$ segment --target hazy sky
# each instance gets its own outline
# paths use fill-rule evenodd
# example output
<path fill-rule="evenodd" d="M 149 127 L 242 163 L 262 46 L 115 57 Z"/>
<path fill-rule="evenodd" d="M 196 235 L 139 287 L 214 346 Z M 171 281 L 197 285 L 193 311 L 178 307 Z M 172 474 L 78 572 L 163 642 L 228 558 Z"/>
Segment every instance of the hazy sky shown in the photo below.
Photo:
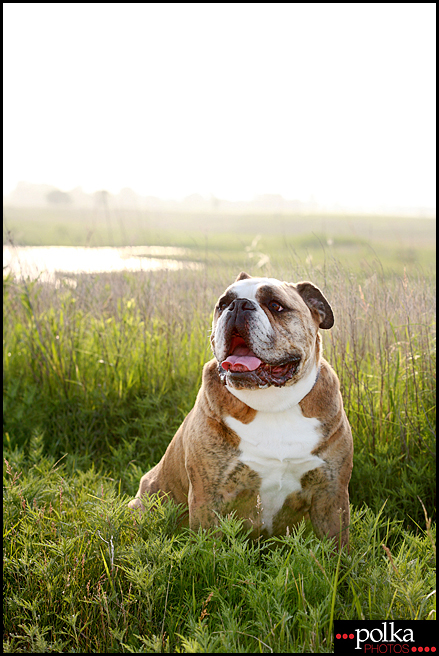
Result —
<path fill-rule="evenodd" d="M 229 199 L 250 199 L 261 193 L 280 193 L 284 198 L 359 205 L 435 206 L 435 3 L 164 3 L 4 3 L 4 193 L 10 192 L 20 180 L 52 184 L 66 191 L 80 185 L 88 192 L 104 188 L 114 193 L 127 186 L 140 194 L 179 199 L 194 192 Z"/>

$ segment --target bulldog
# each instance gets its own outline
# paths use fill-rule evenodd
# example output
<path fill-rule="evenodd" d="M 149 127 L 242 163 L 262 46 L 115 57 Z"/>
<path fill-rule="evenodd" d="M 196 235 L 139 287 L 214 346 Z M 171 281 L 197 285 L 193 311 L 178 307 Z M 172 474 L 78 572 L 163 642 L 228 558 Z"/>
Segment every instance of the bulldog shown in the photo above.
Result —
<path fill-rule="evenodd" d="M 303 518 L 310 519 L 317 536 L 330 536 L 340 546 L 348 545 L 349 507 L 348 484 L 351 476 L 353 448 L 351 431 L 344 409 L 337 376 L 322 354 L 320 329 L 330 329 L 334 323 L 333 312 L 322 292 L 310 282 L 289 283 L 270 278 L 252 277 L 242 272 L 220 297 L 214 310 L 211 338 L 214 359 L 204 365 L 202 383 L 195 404 L 173 438 L 160 462 L 142 477 L 137 495 L 128 506 L 143 511 L 142 497 L 156 493 L 186 506 L 185 519 L 192 529 L 217 525 L 218 517 L 234 511 L 254 537 L 284 534 Z"/>

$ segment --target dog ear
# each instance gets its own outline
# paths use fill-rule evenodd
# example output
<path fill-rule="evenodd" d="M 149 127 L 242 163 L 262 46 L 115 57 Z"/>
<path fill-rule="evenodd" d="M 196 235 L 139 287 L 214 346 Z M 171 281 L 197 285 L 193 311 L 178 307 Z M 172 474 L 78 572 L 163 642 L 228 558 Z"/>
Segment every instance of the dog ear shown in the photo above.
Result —
<path fill-rule="evenodd" d="M 295 285 L 296 289 L 313 314 L 317 312 L 320 318 L 319 328 L 324 329 L 330 329 L 334 323 L 334 317 L 331 307 L 321 291 L 310 282 L 300 282 Z"/>
<path fill-rule="evenodd" d="M 251 278 L 251 276 L 245 272 L 242 271 L 238 276 L 235 281 L 236 282 L 241 281 L 239 280 L 247 279 Z"/>

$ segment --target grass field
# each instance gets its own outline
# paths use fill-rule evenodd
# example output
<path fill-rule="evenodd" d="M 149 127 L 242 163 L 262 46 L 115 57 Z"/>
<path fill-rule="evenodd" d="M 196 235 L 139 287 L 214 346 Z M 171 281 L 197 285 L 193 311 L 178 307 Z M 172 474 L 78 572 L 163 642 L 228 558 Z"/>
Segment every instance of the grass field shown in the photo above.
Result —
<path fill-rule="evenodd" d="M 264 256 L 269 255 L 271 264 L 276 268 L 308 261 L 317 267 L 334 258 L 350 268 L 373 273 L 378 259 L 386 274 L 388 269 L 402 275 L 404 270 L 435 269 L 435 220 L 402 217 L 380 216 L 262 214 L 257 215 L 209 213 L 189 214 L 126 210 L 109 212 L 72 209 L 68 210 L 51 208 L 34 210 L 14 208 L 4 208 L 3 242 L 7 244 L 10 237 L 16 245 L 113 246 L 173 245 L 191 249 L 188 257 L 220 268 L 227 264 L 234 266 L 255 266 L 266 261 Z"/>
<path fill-rule="evenodd" d="M 325 227 L 312 232 L 311 218 L 278 230 L 274 218 L 239 219 L 234 233 L 230 223 L 202 228 L 189 221 L 178 231 L 173 218 L 149 230 L 156 238 L 145 243 L 191 246 L 203 269 L 129 274 L 77 275 L 75 287 L 4 279 L 4 650 L 16 652 L 331 652 L 333 619 L 435 619 L 435 550 L 435 285 L 433 267 L 432 224 L 403 219 L 370 224 L 360 217 L 350 231 L 342 218 Z M 199 534 L 176 528 L 179 510 L 170 503 L 138 519 L 127 511 L 126 502 L 136 492 L 140 475 L 157 462 L 196 397 L 203 365 L 210 357 L 208 341 L 211 313 L 216 297 L 242 270 L 295 281 L 307 279 L 321 287 L 334 309 L 336 326 L 323 334 L 324 353 L 339 375 L 345 406 L 353 431 L 355 451 L 350 493 L 352 508 L 351 552 L 331 557 L 331 545 L 316 538 L 304 524 L 282 539 L 250 544 L 234 517 L 224 518 L 221 539 L 214 530 Z M 8 228 L 18 243 L 19 218 L 9 216 Z M 94 234 L 108 244 L 105 222 Z M 86 229 L 82 226 L 78 239 L 70 238 L 69 245 L 79 245 Z M 136 244 L 147 238 L 138 230 Z M 53 235 L 61 224 L 53 220 Z"/>

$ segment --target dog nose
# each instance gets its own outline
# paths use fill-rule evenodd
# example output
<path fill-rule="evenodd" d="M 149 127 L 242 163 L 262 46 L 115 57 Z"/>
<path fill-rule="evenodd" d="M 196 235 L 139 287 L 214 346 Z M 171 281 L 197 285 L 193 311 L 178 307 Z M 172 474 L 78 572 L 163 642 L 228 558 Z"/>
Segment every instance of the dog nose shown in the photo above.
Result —
<path fill-rule="evenodd" d="M 229 310 L 238 312 L 245 311 L 253 311 L 256 309 L 252 301 L 250 301 L 247 299 L 238 298 L 233 301 L 229 307 Z"/>

